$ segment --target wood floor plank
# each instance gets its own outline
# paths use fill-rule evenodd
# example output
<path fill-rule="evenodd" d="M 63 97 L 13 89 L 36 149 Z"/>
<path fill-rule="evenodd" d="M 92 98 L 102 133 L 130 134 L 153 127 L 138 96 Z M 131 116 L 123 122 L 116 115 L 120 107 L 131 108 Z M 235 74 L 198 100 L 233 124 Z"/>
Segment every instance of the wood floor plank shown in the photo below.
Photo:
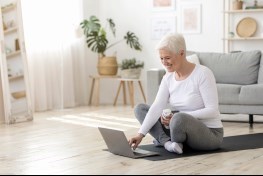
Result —
<path fill-rule="evenodd" d="M 117 156 L 103 150 L 106 146 L 97 128 L 99 126 L 103 126 L 123 130 L 128 138 L 133 137 L 139 129 L 140 125 L 134 118 L 133 109 L 129 106 L 101 106 L 99 107 L 83 107 L 47 112 L 35 113 L 34 121 L 9 125 L 0 125 L 0 174 L 6 174 L 10 175 L 17 174 L 29 175 L 36 174 L 63 174 L 67 175 L 72 174 L 105 174 L 109 175 L 120 174 L 176 174 L 190 174 L 194 175 L 199 174 L 263 174 L 262 164 L 263 160 L 263 149 L 231 152 L 196 156 L 159 161 L 151 161 L 144 159 L 133 160 L 133 159 Z M 256 123 L 251 130 L 248 123 L 230 122 L 224 121 L 225 132 L 225 136 L 232 136 L 246 134 L 263 133 L 263 123 Z M 148 144 L 152 143 L 152 137 L 147 135 L 142 144 Z M 244 116 L 240 115 L 236 115 L 236 119 L 240 118 L 244 121 Z M 263 119 L 263 117 L 257 116 L 257 119 Z"/>

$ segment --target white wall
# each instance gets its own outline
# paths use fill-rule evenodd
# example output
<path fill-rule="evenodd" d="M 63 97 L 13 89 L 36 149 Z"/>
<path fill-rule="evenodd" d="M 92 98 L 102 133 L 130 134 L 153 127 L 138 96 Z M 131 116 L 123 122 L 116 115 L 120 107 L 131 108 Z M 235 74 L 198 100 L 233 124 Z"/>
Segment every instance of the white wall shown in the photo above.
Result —
<path fill-rule="evenodd" d="M 132 56 L 136 56 L 141 59 L 145 61 L 148 68 L 157 67 L 161 67 L 158 58 L 157 54 L 155 51 L 155 45 L 157 44 L 158 40 L 151 39 L 151 22 L 152 18 L 162 16 L 167 17 L 171 16 L 175 16 L 179 13 L 180 9 L 180 1 L 177 1 L 177 12 L 154 12 L 149 4 L 150 0 L 109 0 L 100 0 L 100 19 L 112 18 L 116 23 L 117 27 L 117 31 L 120 37 L 128 30 L 135 32 L 139 37 L 144 47 L 143 53 L 137 53 L 132 50 L 128 48 L 123 49 L 124 45 L 119 45 L 114 49 L 118 51 L 118 57 L 123 58 L 127 55 L 128 57 Z M 186 40 L 187 44 L 189 50 L 206 51 L 216 51 L 221 52 L 223 48 L 222 45 L 222 37 L 223 33 L 222 20 L 222 11 L 223 5 L 221 1 L 202 0 L 196 1 L 197 0 L 191 1 L 188 0 L 188 3 L 191 2 L 197 3 L 198 2 L 202 4 L 202 30 L 201 34 L 191 34 L 185 35 Z M 180 19 L 178 16 L 177 21 L 177 25 L 179 25 Z M 185 2 L 185 0 L 181 2 Z"/>
<path fill-rule="evenodd" d="M 91 15 L 95 15 L 98 16 L 99 14 L 99 1 L 95 0 L 83 0 L 83 4 L 84 8 L 83 10 L 84 12 L 84 16 L 85 18 L 89 18 Z M 93 53 L 87 48 L 86 52 L 87 64 L 88 73 L 91 74 L 92 74 L 96 73 L 97 55 L 94 53 Z M 83 43 L 86 47 L 85 39 L 83 39 Z"/>
<path fill-rule="evenodd" d="M 218 1 L 210 0 L 177 0 L 176 11 L 164 12 L 157 12 L 153 11 L 150 4 L 150 0 L 83 0 L 89 2 L 89 6 L 87 5 L 84 9 L 88 12 L 86 17 L 93 13 L 99 16 L 99 18 L 104 22 L 107 18 L 111 18 L 116 22 L 117 38 L 120 39 L 128 30 L 133 32 L 138 36 L 143 47 L 143 51 L 139 52 L 132 50 L 123 43 L 116 46 L 107 53 L 111 54 L 117 51 L 117 55 L 119 62 L 123 59 L 127 58 L 136 57 L 145 62 L 145 68 L 142 77 L 145 89 L 146 91 L 146 70 L 153 68 L 162 68 L 158 56 L 158 54 L 155 50 L 155 46 L 158 41 L 151 38 L 151 20 L 155 17 L 173 17 L 177 16 L 177 31 L 180 32 L 180 24 L 181 20 L 180 15 L 180 7 L 181 3 L 201 3 L 202 15 L 201 19 L 202 29 L 201 33 L 197 34 L 184 34 L 186 41 L 188 50 L 198 51 L 219 52 L 223 52 L 223 9 L 223 1 L 219 0 Z M 104 103 L 112 103 L 117 89 L 115 84 L 108 82 L 106 84 L 112 86 L 107 86 L 107 90 L 114 92 L 113 96 L 109 94 L 102 90 L 102 97 L 101 101 Z M 96 65 L 97 60 L 95 59 L 89 61 L 92 66 Z M 138 94 L 136 102 L 141 101 L 140 94 Z M 88 57 L 95 57 L 89 53 L 88 53 Z"/>

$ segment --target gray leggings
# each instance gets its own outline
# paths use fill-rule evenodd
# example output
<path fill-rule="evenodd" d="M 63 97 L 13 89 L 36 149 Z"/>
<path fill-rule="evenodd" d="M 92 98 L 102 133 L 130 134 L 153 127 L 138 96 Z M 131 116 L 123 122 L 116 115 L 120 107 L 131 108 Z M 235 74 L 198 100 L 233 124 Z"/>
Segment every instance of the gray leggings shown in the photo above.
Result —
<path fill-rule="evenodd" d="M 209 128 L 200 121 L 196 119 L 190 115 L 183 113 L 175 113 L 170 123 L 170 130 L 168 130 L 162 125 L 160 121 L 157 122 L 149 132 L 159 143 L 163 145 L 169 141 L 185 144 L 191 148 L 197 150 L 215 150 L 221 147 L 223 139 L 224 132 L 223 128 L 213 129 Z M 151 106 L 144 104 L 140 104 L 135 107 L 135 115 L 139 122 L 142 124 Z"/>

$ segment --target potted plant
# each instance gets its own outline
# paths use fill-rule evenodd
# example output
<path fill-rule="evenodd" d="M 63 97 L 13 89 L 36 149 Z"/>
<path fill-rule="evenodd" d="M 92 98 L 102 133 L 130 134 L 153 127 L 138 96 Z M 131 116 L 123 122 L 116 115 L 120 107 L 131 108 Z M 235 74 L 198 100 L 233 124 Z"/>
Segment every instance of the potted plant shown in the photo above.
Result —
<path fill-rule="evenodd" d="M 98 71 L 100 75 L 116 75 L 118 70 L 118 65 L 117 61 L 116 56 L 114 56 L 106 57 L 106 51 L 112 47 L 122 42 L 126 41 L 126 44 L 131 48 L 140 51 L 142 50 L 142 47 L 137 36 L 132 32 L 127 32 L 123 39 L 122 39 L 111 44 L 109 44 L 108 37 L 106 30 L 109 29 L 115 38 L 116 36 L 116 30 L 114 21 L 111 19 L 107 19 L 107 23 L 106 27 L 102 27 L 102 26 L 99 19 L 95 16 L 91 16 L 88 20 L 86 19 L 81 22 L 80 25 L 83 30 L 84 34 L 86 38 L 87 47 L 91 49 L 91 51 L 92 51 L 97 53 L 99 58 L 98 67 Z"/>
<path fill-rule="evenodd" d="M 139 62 L 136 58 L 132 58 L 130 59 L 124 59 L 120 65 L 121 72 L 121 76 L 122 78 L 133 79 L 139 79 L 141 74 L 141 71 L 144 67 L 144 62 L 140 61 Z"/>

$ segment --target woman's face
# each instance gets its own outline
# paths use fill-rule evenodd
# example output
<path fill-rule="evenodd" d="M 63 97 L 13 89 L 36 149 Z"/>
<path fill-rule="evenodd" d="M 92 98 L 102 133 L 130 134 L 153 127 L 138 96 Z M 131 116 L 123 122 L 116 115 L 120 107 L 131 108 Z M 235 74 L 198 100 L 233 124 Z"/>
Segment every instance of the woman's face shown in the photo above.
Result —
<path fill-rule="evenodd" d="M 174 72 L 179 69 L 182 60 L 180 54 L 176 54 L 166 50 L 161 49 L 160 51 L 159 49 L 160 58 L 163 65 L 164 65 L 168 72 Z"/>

